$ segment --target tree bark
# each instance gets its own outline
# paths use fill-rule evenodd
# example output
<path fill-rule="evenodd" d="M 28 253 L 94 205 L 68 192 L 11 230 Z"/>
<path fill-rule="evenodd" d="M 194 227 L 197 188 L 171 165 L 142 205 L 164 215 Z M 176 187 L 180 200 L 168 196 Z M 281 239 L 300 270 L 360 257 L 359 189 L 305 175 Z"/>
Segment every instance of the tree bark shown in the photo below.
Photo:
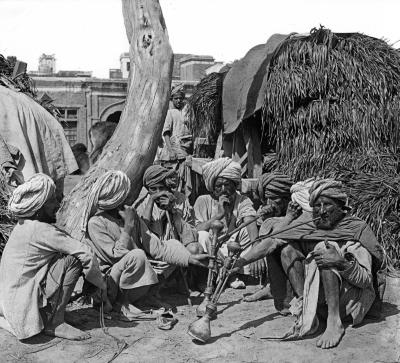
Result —
<path fill-rule="evenodd" d="M 126 172 L 132 183 L 131 201 L 136 199 L 142 186 L 142 177 L 146 168 L 153 162 L 162 131 L 168 107 L 173 63 L 173 54 L 169 43 L 167 31 L 160 5 L 158 0 L 122 0 L 122 8 L 126 31 L 130 45 L 130 53 L 131 69 L 128 86 L 128 94 L 124 110 L 115 133 L 106 145 L 99 159 L 82 180 L 64 200 L 57 217 L 57 226 L 79 240 L 84 237 L 81 230 L 82 216 L 82 210 L 91 186 L 99 176 L 108 170 L 120 170 Z"/>

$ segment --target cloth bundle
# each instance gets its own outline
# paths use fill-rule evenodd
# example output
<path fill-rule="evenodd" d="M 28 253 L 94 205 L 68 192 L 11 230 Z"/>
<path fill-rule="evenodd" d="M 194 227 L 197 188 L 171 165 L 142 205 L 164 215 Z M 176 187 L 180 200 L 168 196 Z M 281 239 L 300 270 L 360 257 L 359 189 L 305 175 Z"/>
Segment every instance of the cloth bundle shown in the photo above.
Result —
<path fill-rule="evenodd" d="M 312 208 L 309 203 L 310 199 L 310 195 L 309 191 L 315 180 L 314 178 L 311 178 L 304 181 L 301 181 L 295 184 L 290 188 L 291 196 L 292 201 L 298 204 L 302 207 L 303 211 L 311 212 Z"/>

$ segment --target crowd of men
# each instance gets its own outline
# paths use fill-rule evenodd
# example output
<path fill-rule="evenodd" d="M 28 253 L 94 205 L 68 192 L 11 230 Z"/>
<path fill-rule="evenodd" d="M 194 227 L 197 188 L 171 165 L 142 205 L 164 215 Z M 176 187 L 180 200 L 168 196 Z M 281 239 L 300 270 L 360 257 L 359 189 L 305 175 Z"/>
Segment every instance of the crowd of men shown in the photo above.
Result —
<path fill-rule="evenodd" d="M 366 315 L 378 311 L 381 297 L 379 273 L 384 263 L 384 254 L 374 234 L 366 223 L 352 215 L 342 183 L 331 179 L 311 179 L 295 183 L 285 174 L 273 172 L 260 176 L 256 193 L 261 204 L 257 212 L 250 198 L 241 193 L 241 166 L 226 156 L 209 162 L 203 166 L 202 175 L 208 194 L 200 195 L 192 207 L 185 195 L 177 190 L 181 176 L 178 169 L 155 164 L 149 167 L 144 174 L 142 192 L 133 205 L 125 205 L 132 188 L 126 173 L 114 170 L 104 173 L 92 186 L 86 198 L 81 227 L 86 235 L 84 241 L 75 240 L 54 225 L 58 204 L 53 179 L 43 174 L 36 174 L 14 190 L 8 207 L 18 221 L 5 247 L 0 264 L 0 326 L 11 332 L 19 339 L 27 339 L 39 333 L 75 340 L 88 339 L 89 335 L 66 323 L 64 313 L 78 280 L 82 274 L 93 296 L 93 305 L 104 304 L 105 311 L 115 311 L 128 318 L 138 315 L 140 300 L 163 305 L 159 291 L 161 284 L 190 266 L 190 270 L 206 272 L 197 274 L 196 289 L 203 290 L 213 234 L 211 224 L 219 219 L 223 224 L 222 236 L 243 225 L 248 224 L 230 237 L 241 244 L 255 243 L 242 251 L 229 282 L 230 288 L 245 288 L 246 274 L 269 283 L 245 299 L 253 304 L 262 299 L 273 298 L 275 309 L 282 315 L 293 314 L 296 318 L 291 336 L 299 338 L 317 331 L 320 319 L 326 319 L 326 329 L 316 344 L 322 348 L 331 348 L 338 345 L 344 333 L 343 320 L 349 317 L 354 325 L 360 324 Z M 163 146 L 175 157 L 181 140 L 174 138 L 172 130 L 177 121 L 170 115 Z M 218 251 L 219 260 L 228 257 L 227 242 Z"/>

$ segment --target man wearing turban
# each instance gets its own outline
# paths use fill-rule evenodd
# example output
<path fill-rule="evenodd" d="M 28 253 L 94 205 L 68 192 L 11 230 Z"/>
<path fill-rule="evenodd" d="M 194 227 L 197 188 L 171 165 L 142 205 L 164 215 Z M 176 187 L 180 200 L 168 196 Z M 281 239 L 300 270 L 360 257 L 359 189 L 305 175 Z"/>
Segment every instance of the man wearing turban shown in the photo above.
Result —
<path fill-rule="evenodd" d="M 224 157 L 207 163 L 203 167 L 202 174 L 206 187 L 210 194 L 199 196 L 196 201 L 194 207 L 196 228 L 199 232 L 199 242 L 205 250 L 209 252 L 210 234 L 210 228 L 213 221 L 219 220 L 225 225 L 222 234 L 228 233 L 244 222 L 248 221 L 256 216 L 253 204 L 249 198 L 240 194 L 238 190 L 241 180 L 241 169 L 240 165 L 229 158 Z M 238 239 L 240 244 L 244 244 L 250 240 L 252 241 L 258 237 L 258 231 L 256 221 L 235 234 L 231 239 Z M 231 287 L 244 288 L 244 283 L 237 279 L 231 283 Z M 225 257 L 228 253 L 225 243 L 220 250 Z"/>
<path fill-rule="evenodd" d="M 258 213 L 263 221 L 260 231 L 261 234 L 270 233 L 283 227 L 291 223 L 301 212 L 300 206 L 290 201 L 291 194 L 290 192 L 293 182 L 287 175 L 277 172 L 263 174 L 259 179 L 257 191 L 262 204 Z M 257 278 L 266 274 L 266 266 L 268 266 L 268 273 L 270 284 L 265 286 L 251 295 L 247 296 L 244 300 L 250 302 L 266 299 L 274 297 L 274 303 L 276 308 L 281 314 L 285 315 L 289 314 L 287 307 L 289 303 L 285 303 L 287 292 L 290 288 L 286 283 L 286 276 L 280 277 L 282 268 L 279 259 L 273 254 L 266 257 L 267 265 L 264 259 L 260 259 L 250 264 L 250 272 Z"/>
<path fill-rule="evenodd" d="M 177 182 L 177 174 L 175 170 L 168 169 L 159 165 L 152 165 L 145 171 L 143 179 L 143 189 L 135 205 L 138 215 L 145 221 L 151 232 L 155 234 L 163 241 L 174 239 L 180 240 L 190 253 L 194 254 L 203 253 L 203 249 L 197 240 L 197 231 L 194 227 L 194 217 L 193 210 L 186 196 L 182 193 L 175 190 Z"/>
<path fill-rule="evenodd" d="M 100 272 L 97 260 L 91 249 L 87 246 L 65 234 L 50 223 L 55 222 L 55 216 L 59 205 L 56 199 L 55 192 L 56 187 L 52 179 L 45 174 L 35 174 L 26 182 L 15 189 L 9 201 L 8 207 L 10 211 L 18 221 L 11 234 L 3 252 L 0 264 L 0 326 L 10 331 L 19 339 L 26 339 L 39 333 L 44 329 L 45 334 L 73 340 L 81 340 L 89 338 L 88 334 L 65 323 L 64 318 L 65 308 L 69 301 L 75 286 L 82 272 L 87 280 L 102 290 L 106 291 L 106 284 Z"/>
<path fill-rule="evenodd" d="M 293 222 L 294 228 L 278 234 L 272 238 L 266 238 L 238 262 L 237 268 L 274 252 L 280 254 L 283 269 L 287 275 L 297 297 L 293 311 L 298 318 L 291 337 L 300 337 L 314 332 L 318 326 L 316 311 L 322 305 L 327 305 L 327 328 L 317 342 L 317 346 L 325 349 L 332 348 L 338 345 L 344 333 L 342 319 L 348 316 L 352 317 L 354 326 L 360 324 L 371 308 L 377 295 L 382 295 L 382 291 L 378 291 L 377 272 L 384 267 L 384 258 L 383 251 L 370 227 L 364 221 L 350 215 L 346 195 L 340 182 L 332 179 L 316 180 L 309 190 L 313 221 L 309 219 L 309 213 L 304 213 Z M 296 227 L 295 224 L 308 221 L 308 223 Z M 319 290 L 320 282 L 324 289 Z"/>
<path fill-rule="evenodd" d="M 190 155 L 192 151 L 192 137 L 189 126 L 189 123 L 185 107 L 185 93 L 181 86 L 177 86 L 171 90 L 171 99 L 173 107 L 168 110 L 162 134 L 163 138 L 163 147 L 158 158 L 161 162 L 179 161 L 185 160 L 186 156 Z"/>
<path fill-rule="evenodd" d="M 150 231 L 144 221 L 139 218 L 132 207 L 123 206 L 130 192 L 130 181 L 126 174 L 120 171 L 108 171 L 100 177 L 91 188 L 84 213 L 82 228 L 88 231 L 88 236 L 99 259 L 102 272 L 110 276 L 108 280 L 108 309 L 113 308 L 120 311 L 128 319 L 136 314 L 139 310 L 132 304 L 146 295 L 150 287 L 158 282 L 157 276 L 150 264 L 148 257 L 171 265 L 186 266 L 190 263 L 202 265 L 201 260 L 207 259 L 207 255 L 191 255 L 187 249 L 177 240 L 162 241 Z"/>

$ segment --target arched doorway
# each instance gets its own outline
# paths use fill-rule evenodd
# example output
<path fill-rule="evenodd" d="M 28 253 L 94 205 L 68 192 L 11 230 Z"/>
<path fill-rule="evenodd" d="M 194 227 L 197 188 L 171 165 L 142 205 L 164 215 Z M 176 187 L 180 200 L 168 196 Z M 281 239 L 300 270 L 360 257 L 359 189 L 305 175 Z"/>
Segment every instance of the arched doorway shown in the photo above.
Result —
<path fill-rule="evenodd" d="M 118 123 L 120 119 L 121 115 L 122 112 L 120 111 L 116 111 L 112 113 L 107 117 L 106 121 L 109 122 L 111 122 Z"/>

